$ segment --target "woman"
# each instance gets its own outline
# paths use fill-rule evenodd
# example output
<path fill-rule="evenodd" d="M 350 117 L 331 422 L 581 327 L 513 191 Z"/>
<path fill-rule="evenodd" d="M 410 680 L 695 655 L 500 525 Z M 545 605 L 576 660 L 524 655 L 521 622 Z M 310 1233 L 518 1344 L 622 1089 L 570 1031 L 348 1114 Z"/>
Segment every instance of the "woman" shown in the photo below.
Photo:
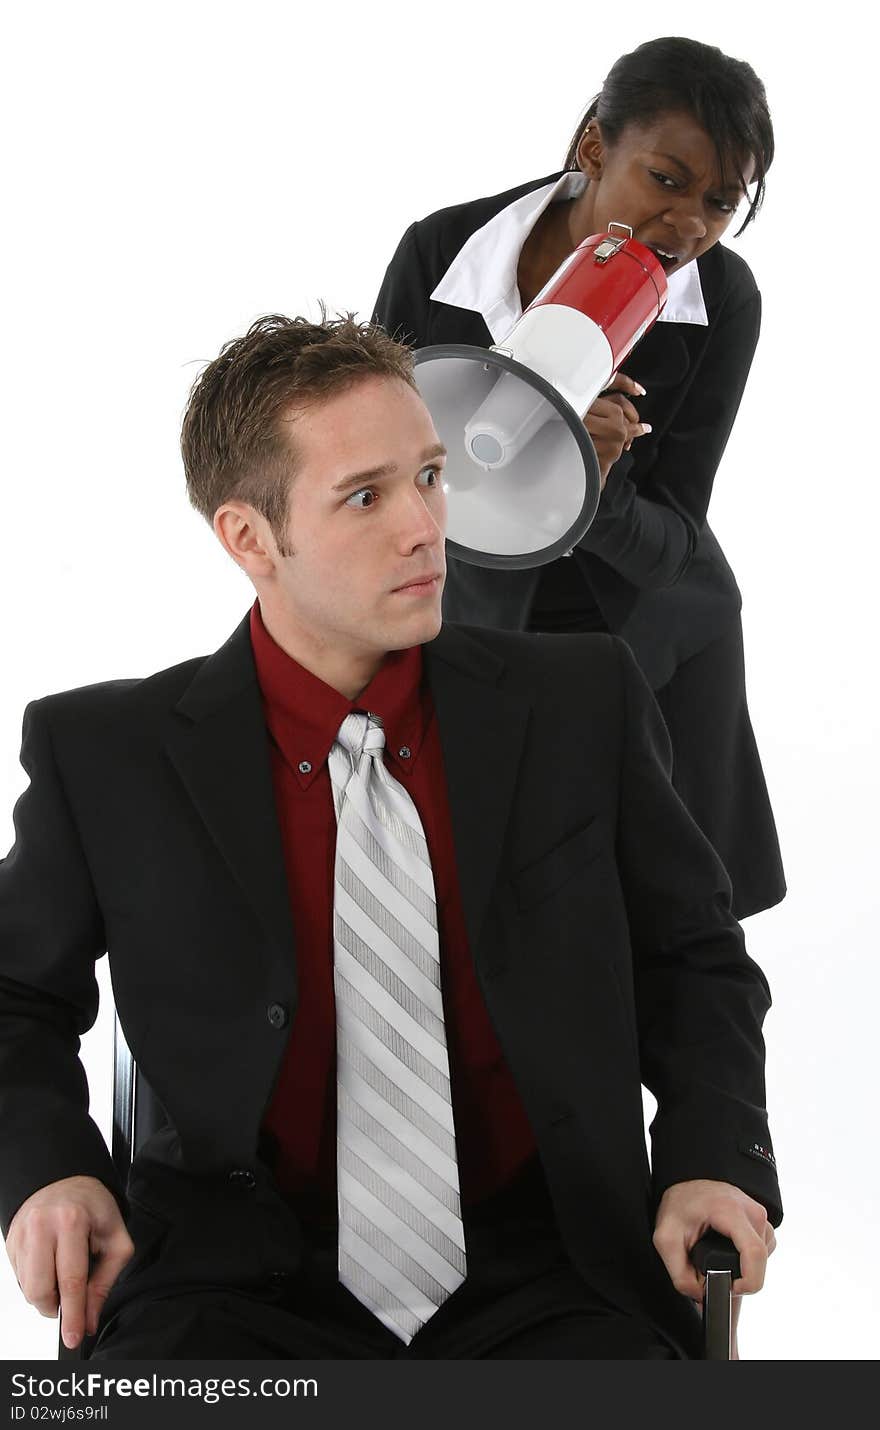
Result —
<path fill-rule="evenodd" d="M 713 481 L 740 403 L 760 329 L 761 297 L 746 262 L 718 242 L 743 198 L 749 204 L 743 230 L 758 213 L 773 152 L 773 132 L 763 87 L 751 67 L 695 40 L 668 38 L 649 42 L 617 61 L 570 143 L 565 170 L 495 196 L 440 211 L 408 228 L 387 271 L 376 305 L 376 321 L 417 347 L 450 342 L 490 345 L 499 342 L 577 243 L 615 222 L 630 224 L 635 238 L 653 249 L 666 270 L 669 294 L 662 317 L 627 359 L 614 391 L 601 394 L 585 418 L 599 457 L 604 484 L 596 519 L 570 557 L 527 571 L 495 571 L 450 560 L 444 609 L 447 619 L 533 631 L 609 630 L 628 641 L 655 692 L 671 735 L 675 784 L 693 816 L 717 849 L 732 879 L 734 912 L 740 919 L 777 903 L 786 892 L 775 826 L 746 704 L 739 589 L 706 519 Z"/>

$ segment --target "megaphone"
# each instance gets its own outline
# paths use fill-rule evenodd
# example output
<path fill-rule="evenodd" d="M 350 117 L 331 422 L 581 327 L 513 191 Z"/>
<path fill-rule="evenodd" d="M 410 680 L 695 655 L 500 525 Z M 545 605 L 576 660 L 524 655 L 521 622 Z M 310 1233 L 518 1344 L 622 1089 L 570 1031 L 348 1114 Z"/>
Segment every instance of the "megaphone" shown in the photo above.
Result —
<path fill-rule="evenodd" d="M 658 317 L 668 296 L 665 272 L 656 254 L 633 238 L 630 227 L 614 223 L 607 232 L 586 238 L 566 259 L 502 341 L 491 348 L 454 344 L 429 346 L 415 353 L 415 380 L 448 453 L 444 482 L 448 500 L 447 551 L 459 560 L 484 567 L 511 569 L 541 566 L 567 553 L 581 539 L 595 516 L 601 491 L 598 459 L 582 418 L 631 350 Z"/>

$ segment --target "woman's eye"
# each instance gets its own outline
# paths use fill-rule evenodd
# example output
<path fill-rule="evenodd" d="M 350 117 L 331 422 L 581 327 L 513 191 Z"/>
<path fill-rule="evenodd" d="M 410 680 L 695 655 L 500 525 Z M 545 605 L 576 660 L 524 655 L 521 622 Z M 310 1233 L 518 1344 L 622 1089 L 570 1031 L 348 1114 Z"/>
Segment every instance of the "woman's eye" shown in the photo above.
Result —
<path fill-rule="evenodd" d="M 363 488 L 353 493 L 346 500 L 345 505 L 355 509 L 363 510 L 367 509 L 373 505 L 378 495 L 373 489 L 367 488 Z"/>
<path fill-rule="evenodd" d="M 664 186 L 673 188 L 677 187 L 675 181 L 669 176 L 659 171 L 649 170 L 651 176 Z"/>

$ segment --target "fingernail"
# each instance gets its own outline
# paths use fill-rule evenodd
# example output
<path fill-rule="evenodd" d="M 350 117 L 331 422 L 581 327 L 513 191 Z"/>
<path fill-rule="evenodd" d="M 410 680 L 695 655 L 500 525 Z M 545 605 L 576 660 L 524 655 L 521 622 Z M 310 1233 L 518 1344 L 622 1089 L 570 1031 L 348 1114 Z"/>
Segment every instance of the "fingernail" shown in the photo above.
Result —
<path fill-rule="evenodd" d="M 646 395 L 646 390 L 640 383 L 635 383 L 636 391 L 638 395 Z"/>
<path fill-rule="evenodd" d="M 643 423 L 641 425 L 641 430 L 643 434 L 647 434 L 651 432 L 652 428 L 651 424 Z"/>

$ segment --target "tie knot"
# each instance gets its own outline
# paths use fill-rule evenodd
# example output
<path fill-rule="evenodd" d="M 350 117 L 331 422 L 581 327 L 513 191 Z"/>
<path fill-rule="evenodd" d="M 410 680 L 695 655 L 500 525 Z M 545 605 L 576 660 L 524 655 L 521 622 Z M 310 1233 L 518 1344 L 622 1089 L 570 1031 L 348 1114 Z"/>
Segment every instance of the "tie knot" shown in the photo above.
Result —
<path fill-rule="evenodd" d="M 381 754 L 385 744 L 385 736 L 379 716 L 351 713 L 343 721 L 336 739 L 350 755 L 356 764 L 362 753 Z"/>

